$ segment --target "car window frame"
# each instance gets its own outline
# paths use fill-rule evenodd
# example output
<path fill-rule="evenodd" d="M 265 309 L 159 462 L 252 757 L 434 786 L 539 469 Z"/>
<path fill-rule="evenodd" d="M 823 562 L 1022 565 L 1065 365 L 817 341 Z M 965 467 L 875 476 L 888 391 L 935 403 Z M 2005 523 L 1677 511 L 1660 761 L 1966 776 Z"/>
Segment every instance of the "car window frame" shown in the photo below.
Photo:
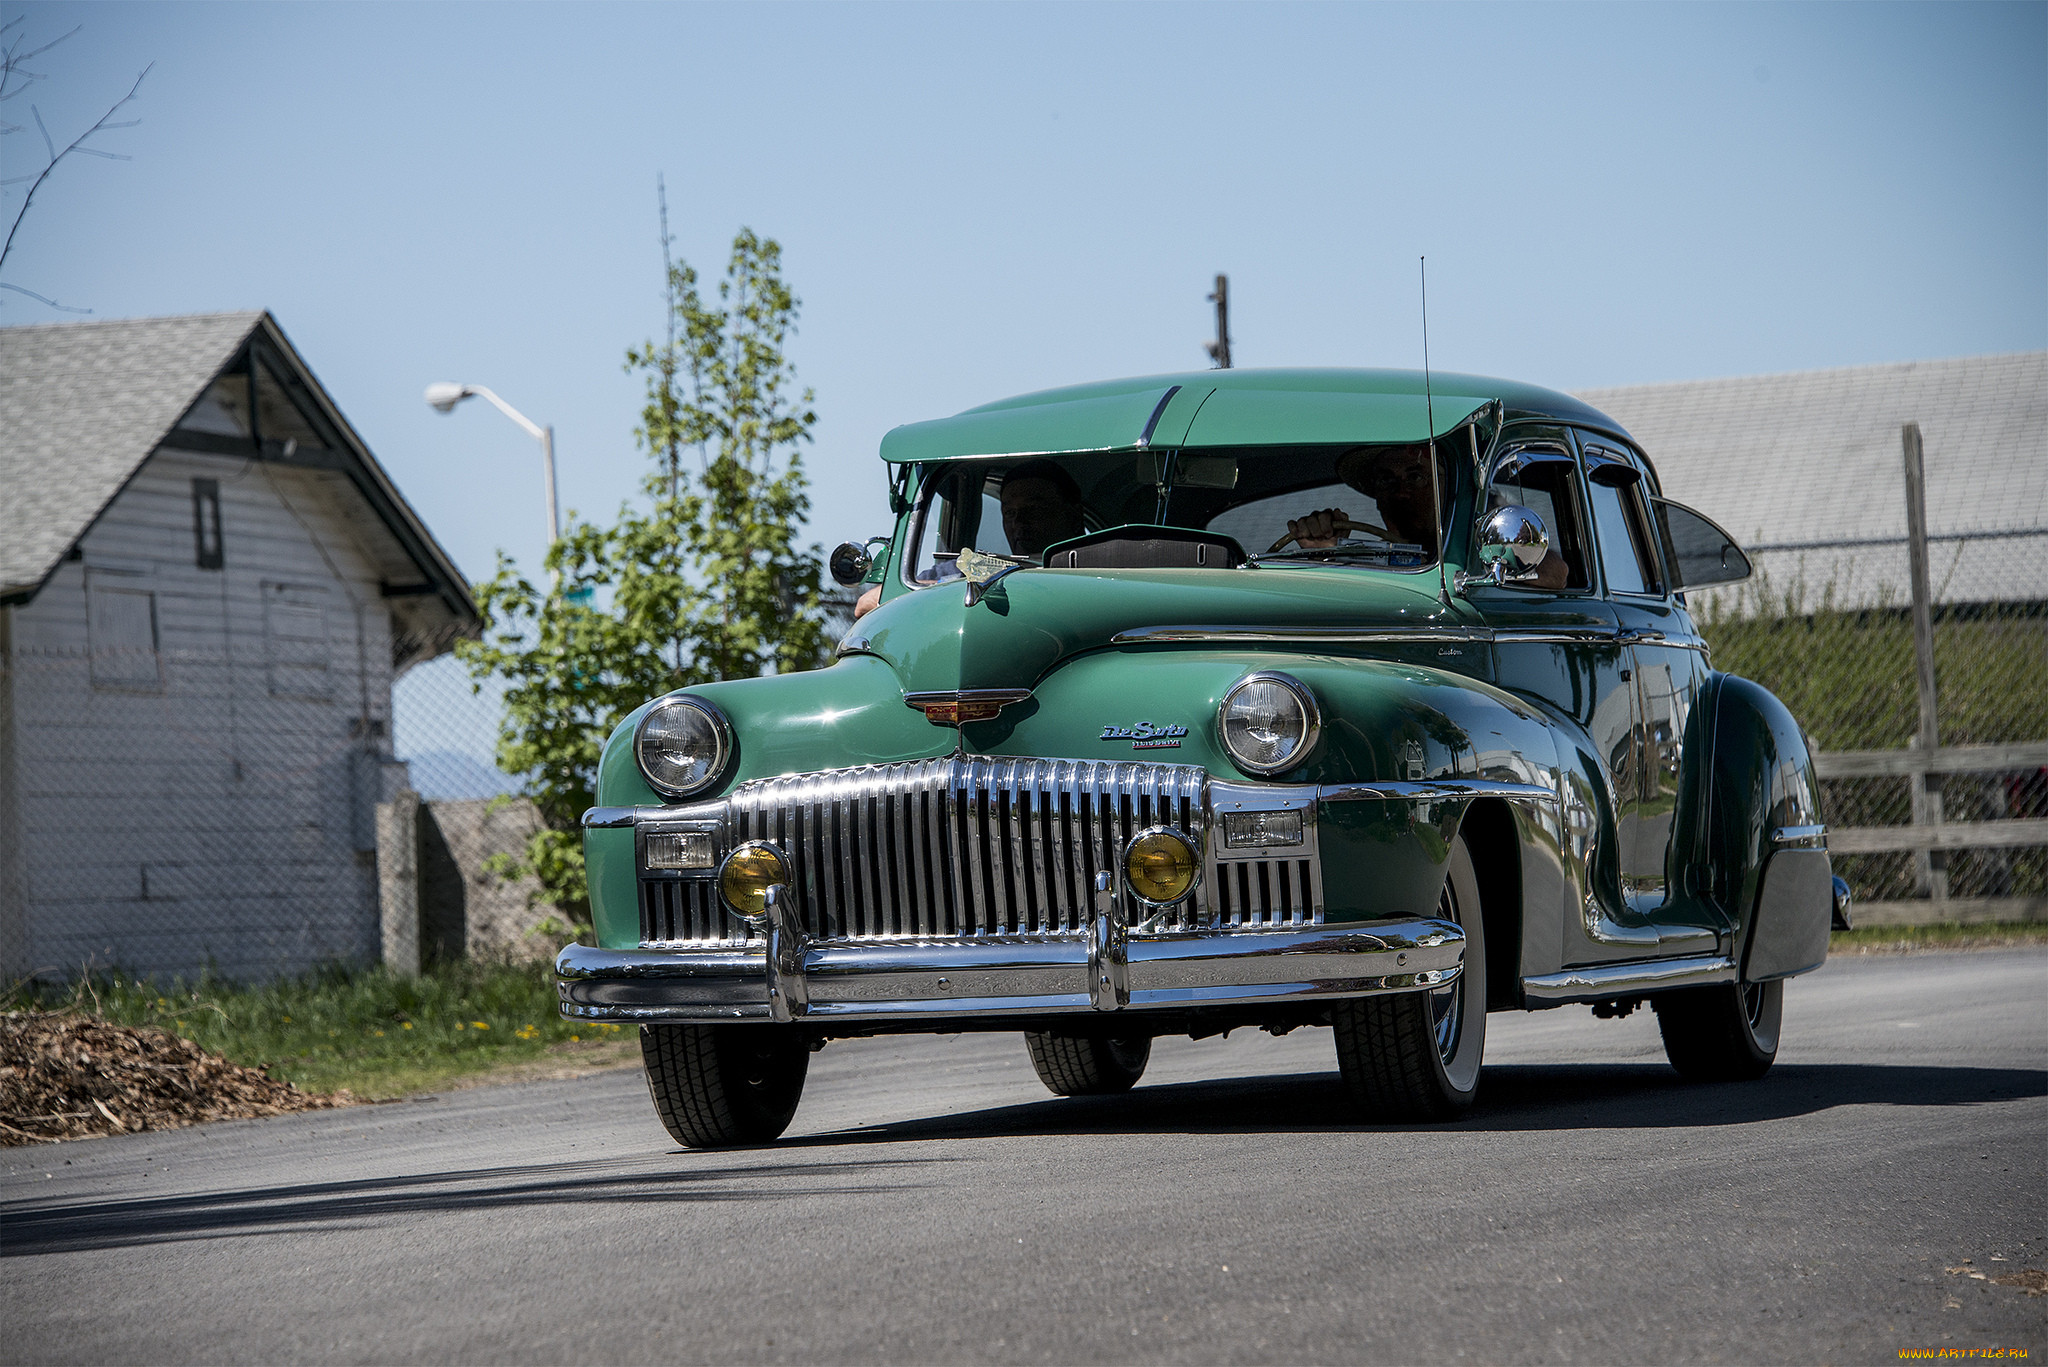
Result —
<path fill-rule="evenodd" d="M 1655 477 L 1646 460 L 1629 444 L 1607 434 L 1574 428 L 1581 482 L 1587 489 L 1588 523 L 1598 516 L 1590 497 L 1589 456 L 1596 453 L 1630 466 L 1638 476 L 1625 487 L 1617 490 L 1629 538 L 1636 549 L 1641 567 L 1649 571 L 1651 587 L 1643 591 L 1615 589 L 1605 561 L 1604 543 L 1595 527 L 1591 538 L 1598 561 L 1602 596 L 1610 600 L 1668 603 L 1672 600 L 1672 576 L 1664 560 L 1661 532 L 1649 508 L 1645 490 L 1656 489 Z"/>
<path fill-rule="evenodd" d="M 1591 522 L 1592 510 L 1575 431 L 1567 425 L 1550 421 L 1504 423 L 1486 457 L 1483 473 L 1476 485 L 1469 533 L 1468 558 L 1477 538 L 1477 529 L 1498 472 L 1516 451 L 1554 444 L 1571 466 L 1580 540 L 1588 559 L 1586 585 L 1547 590 L 1525 582 L 1509 581 L 1499 587 L 1560 597 L 1591 598 L 1604 597 L 1604 566 L 1600 563 Z M 1555 551 L 1556 528 L 1545 528 L 1552 539 Z"/>

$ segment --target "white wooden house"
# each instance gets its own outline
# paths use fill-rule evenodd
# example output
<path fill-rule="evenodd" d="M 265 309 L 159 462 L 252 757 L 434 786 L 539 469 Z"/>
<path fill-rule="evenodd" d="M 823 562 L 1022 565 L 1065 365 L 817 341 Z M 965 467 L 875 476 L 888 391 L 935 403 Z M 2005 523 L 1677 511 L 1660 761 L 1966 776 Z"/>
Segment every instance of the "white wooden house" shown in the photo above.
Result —
<path fill-rule="evenodd" d="M 478 623 L 465 581 L 267 312 L 0 328 L 0 972 L 73 974 L 84 963 L 142 974 L 261 978 L 380 953 L 374 808 L 403 777 L 390 752 L 391 684 L 399 671 L 445 651 Z"/>

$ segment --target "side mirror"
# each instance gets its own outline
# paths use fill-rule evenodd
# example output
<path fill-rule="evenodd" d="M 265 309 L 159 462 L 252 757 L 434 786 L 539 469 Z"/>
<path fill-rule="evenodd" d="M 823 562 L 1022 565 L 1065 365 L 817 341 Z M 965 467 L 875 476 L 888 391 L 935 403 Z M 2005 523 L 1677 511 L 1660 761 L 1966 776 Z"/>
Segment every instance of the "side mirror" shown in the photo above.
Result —
<path fill-rule="evenodd" d="M 828 560 L 828 571 L 833 580 L 843 586 L 851 587 L 864 581 L 873 563 L 873 558 L 866 544 L 846 542 L 833 549 Z"/>
<path fill-rule="evenodd" d="M 1535 577 L 1550 552 L 1549 536 L 1541 518 L 1531 510 L 1519 505 L 1509 505 L 1490 512 L 1477 527 L 1477 558 L 1482 570 L 1477 574 L 1459 574 L 1457 584 L 1458 590 L 1480 583 L 1500 585 L 1530 580 Z"/>

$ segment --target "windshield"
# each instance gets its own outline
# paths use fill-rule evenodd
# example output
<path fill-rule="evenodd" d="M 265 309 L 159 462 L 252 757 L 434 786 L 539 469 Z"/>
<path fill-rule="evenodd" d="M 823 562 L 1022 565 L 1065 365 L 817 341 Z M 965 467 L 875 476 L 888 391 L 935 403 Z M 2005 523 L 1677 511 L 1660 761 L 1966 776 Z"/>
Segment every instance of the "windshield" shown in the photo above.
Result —
<path fill-rule="evenodd" d="M 1129 525 L 1169 526 L 1231 539 L 1254 561 L 1325 560 L 1381 569 L 1409 570 L 1435 564 L 1442 526 L 1455 489 L 1458 464 L 1451 453 L 1468 449 L 1462 433 L 1439 440 L 1434 478 L 1426 445 L 1334 446 L 1247 449 L 1242 451 L 1101 453 L 961 461 L 939 466 L 924 482 L 910 564 L 915 581 L 929 584 L 957 576 L 956 560 L 963 548 L 1040 564 L 1048 547 L 1106 529 Z"/>

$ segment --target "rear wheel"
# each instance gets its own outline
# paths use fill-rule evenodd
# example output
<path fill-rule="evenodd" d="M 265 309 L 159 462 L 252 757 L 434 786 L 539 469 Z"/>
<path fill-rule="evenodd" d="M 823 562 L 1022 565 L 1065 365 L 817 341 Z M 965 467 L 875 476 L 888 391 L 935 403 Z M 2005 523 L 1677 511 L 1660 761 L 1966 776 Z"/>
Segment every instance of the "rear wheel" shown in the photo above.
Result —
<path fill-rule="evenodd" d="M 789 1027 L 770 1025 L 715 1026 L 654 1024 L 641 1026 L 641 1040 L 647 1076 L 656 1111 L 672 1137 L 693 1149 L 765 1144 L 780 1136 L 791 1122 L 801 1097 L 810 1053 L 807 1041 Z"/>
<path fill-rule="evenodd" d="M 1446 988 L 1341 1000 L 1331 1011 L 1341 1075 L 1354 1098 L 1371 1118 L 1395 1122 L 1448 1120 L 1462 1115 L 1474 1102 L 1483 1055 L 1487 996 L 1484 923 L 1471 859 L 1462 836 L 1453 843 L 1437 916 L 1460 925 L 1466 935 L 1462 970 Z"/>
<path fill-rule="evenodd" d="M 1025 1041 L 1034 1070 L 1048 1089 L 1061 1096 L 1104 1095 L 1126 1092 L 1140 1080 L 1148 1063 L 1152 1041 L 1149 1036 L 1125 1037 L 1061 1035 L 1048 1032 L 1026 1032 Z"/>
<path fill-rule="evenodd" d="M 1659 995 L 1652 999 L 1669 1061 L 1683 1077 L 1697 1081 L 1733 1081 L 1759 1079 L 1772 1066 L 1777 1052 L 1782 1015 L 1784 983 L 1782 979 L 1762 983 L 1730 984 L 1690 989 Z"/>

